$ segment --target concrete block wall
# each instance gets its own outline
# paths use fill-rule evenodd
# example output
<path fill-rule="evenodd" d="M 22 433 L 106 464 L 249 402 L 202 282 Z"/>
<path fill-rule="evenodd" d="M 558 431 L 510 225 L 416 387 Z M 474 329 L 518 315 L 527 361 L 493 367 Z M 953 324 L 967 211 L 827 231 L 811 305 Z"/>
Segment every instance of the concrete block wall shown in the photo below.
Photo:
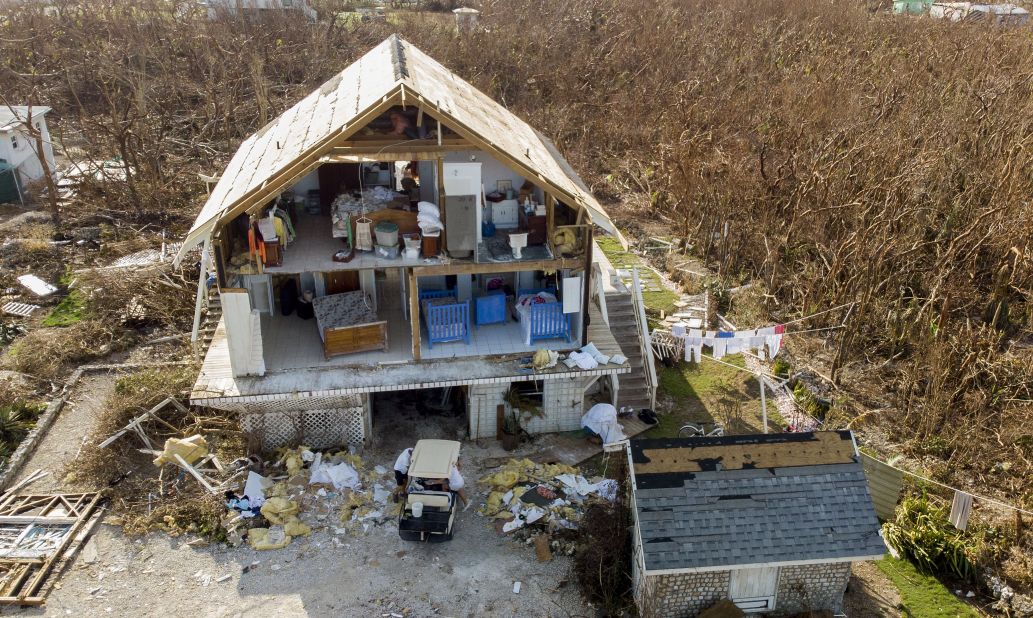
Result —
<path fill-rule="evenodd" d="M 509 389 L 510 382 L 503 383 L 470 385 L 468 389 L 469 413 L 469 434 L 473 439 L 482 438 L 492 438 L 496 437 L 497 415 L 497 405 L 505 405 L 503 397 Z"/>
<path fill-rule="evenodd" d="M 826 611 L 837 612 L 841 611 L 843 598 L 851 573 L 851 564 L 848 562 L 780 567 L 776 603 L 776 613 L 784 615 L 813 611 Z"/>
<path fill-rule="evenodd" d="M 584 390 L 595 378 L 576 377 L 543 380 L 543 416 L 527 419 L 526 415 L 522 420 L 525 429 L 532 434 L 557 432 L 577 430 L 580 426 L 580 419 L 584 412 Z M 478 385 L 471 385 L 468 390 L 469 406 L 470 436 L 474 438 L 494 437 L 496 433 L 497 405 L 504 405 L 506 414 L 510 413 L 509 406 L 505 403 L 504 398 L 510 387 L 510 382 L 496 384 Z"/>
<path fill-rule="evenodd" d="M 524 422 L 524 426 L 531 434 L 559 432 L 577 430 L 580 426 L 580 421 L 583 414 L 583 393 L 587 382 L 585 378 L 577 377 L 545 380 L 543 384 L 543 415 Z"/>

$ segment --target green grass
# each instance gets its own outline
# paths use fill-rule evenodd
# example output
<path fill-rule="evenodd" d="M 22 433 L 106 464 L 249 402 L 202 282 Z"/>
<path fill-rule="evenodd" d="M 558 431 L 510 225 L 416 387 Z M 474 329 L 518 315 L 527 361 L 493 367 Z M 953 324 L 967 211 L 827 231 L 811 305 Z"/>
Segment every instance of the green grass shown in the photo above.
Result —
<path fill-rule="evenodd" d="M 709 361 L 699 364 L 680 363 L 674 368 L 661 367 L 658 372 L 659 392 L 665 394 L 673 400 L 672 412 L 660 416 L 660 423 L 645 433 L 643 437 L 652 438 L 676 437 L 681 426 L 688 422 L 709 425 L 728 416 L 727 410 L 736 405 L 740 406 L 739 423 L 734 427 L 726 427 L 727 431 L 737 433 L 763 432 L 762 415 L 758 382 L 752 374 Z M 769 394 L 768 411 L 770 430 L 776 430 L 779 425 L 784 426 L 785 422 L 779 414 Z M 724 362 L 740 367 L 745 367 L 742 355 L 731 355 L 723 358 Z"/>
<path fill-rule="evenodd" d="M 887 557 L 875 563 L 877 567 L 891 580 L 900 593 L 905 614 L 914 618 L 978 618 L 979 613 L 970 606 L 960 600 L 938 580 L 933 576 L 921 574 L 909 561 Z"/>
<path fill-rule="evenodd" d="M 69 326 L 82 320 L 86 302 L 82 294 L 77 290 L 72 290 L 42 322 L 42 326 L 53 327 L 62 327 Z"/>
<path fill-rule="evenodd" d="M 655 291 L 643 291 L 642 297 L 647 309 L 658 314 L 661 310 L 669 315 L 676 309 L 674 303 L 680 298 L 680 294 L 666 288 L 660 280 L 655 271 L 642 261 L 640 257 L 632 253 L 625 251 L 616 238 L 608 236 L 604 236 L 596 239 L 597 244 L 614 267 L 620 269 L 630 269 L 638 266 L 640 280 L 644 288 L 655 288 Z"/>

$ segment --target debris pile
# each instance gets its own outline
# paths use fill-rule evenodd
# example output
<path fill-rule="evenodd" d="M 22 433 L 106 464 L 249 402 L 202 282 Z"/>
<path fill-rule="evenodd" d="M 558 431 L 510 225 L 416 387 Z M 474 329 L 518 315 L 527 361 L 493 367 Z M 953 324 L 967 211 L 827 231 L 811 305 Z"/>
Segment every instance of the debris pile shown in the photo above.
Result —
<path fill-rule="evenodd" d="M 237 492 L 226 492 L 228 514 L 223 523 L 230 544 L 239 545 L 246 540 L 254 549 L 278 549 L 286 546 L 296 537 L 309 535 L 314 529 L 329 528 L 337 535 L 365 533 L 374 527 L 397 518 L 398 505 L 390 505 L 389 471 L 380 465 L 368 470 L 358 454 L 347 451 L 332 453 L 317 452 L 303 446 L 293 449 L 280 449 L 278 460 L 267 465 L 267 477 L 251 470 L 243 487 Z M 335 535 L 335 545 L 341 544 Z"/>
<path fill-rule="evenodd" d="M 562 464 L 537 464 L 527 459 L 509 461 L 495 472 L 480 479 L 480 483 L 488 485 L 492 488 L 483 507 L 478 511 L 483 515 L 501 521 L 501 533 L 508 533 L 532 525 L 539 533 L 542 528 L 551 533 L 576 529 L 586 504 L 594 500 L 604 500 L 612 502 L 616 497 L 618 487 L 617 482 L 611 479 L 599 478 L 590 481 L 580 474 L 576 468 Z"/>

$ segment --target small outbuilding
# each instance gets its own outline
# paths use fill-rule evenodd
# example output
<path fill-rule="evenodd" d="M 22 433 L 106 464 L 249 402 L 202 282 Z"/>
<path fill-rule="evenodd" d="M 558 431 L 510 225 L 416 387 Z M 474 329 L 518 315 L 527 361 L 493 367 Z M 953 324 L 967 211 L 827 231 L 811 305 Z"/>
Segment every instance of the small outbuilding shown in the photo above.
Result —
<path fill-rule="evenodd" d="M 636 597 L 642 616 L 691 617 L 725 599 L 747 612 L 784 615 L 808 611 L 840 611 L 853 562 L 882 558 L 885 547 L 856 446 L 850 431 L 838 431 L 669 439 L 631 440 L 630 449 L 635 518 L 633 566 Z"/>
<path fill-rule="evenodd" d="M 26 186 L 42 179 L 45 173 L 44 162 L 51 172 L 55 170 L 54 155 L 49 133 L 46 123 L 46 114 L 52 110 L 44 106 L 16 106 L 0 105 L 0 203 L 23 201 L 23 193 Z M 37 152 L 37 142 L 30 127 L 42 135 L 42 158 Z"/>
<path fill-rule="evenodd" d="M 988 21 L 996 25 L 1017 26 L 1026 24 L 1029 20 L 1029 12 L 1025 9 L 1012 3 L 986 4 L 981 4 L 969 2 L 935 2 L 930 5 L 929 12 L 930 17 L 956 22 L 963 21 Z"/>

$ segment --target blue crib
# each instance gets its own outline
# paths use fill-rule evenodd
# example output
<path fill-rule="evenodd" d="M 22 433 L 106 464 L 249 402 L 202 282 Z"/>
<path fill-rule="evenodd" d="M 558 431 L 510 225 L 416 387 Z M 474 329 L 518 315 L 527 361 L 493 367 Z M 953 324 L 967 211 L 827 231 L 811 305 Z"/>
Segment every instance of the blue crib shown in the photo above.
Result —
<path fill-rule="evenodd" d="M 456 298 L 456 290 L 421 290 L 418 295 L 423 312 L 423 318 L 428 332 L 428 346 L 432 349 L 434 343 L 461 341 L 470 344 L 470 301 L 457 302 L 446 304 L 431 304 L 426 302 L 437 299 Z"/>
<path fill-rule="evenodd" d="M 531 344 L 538 340 L 562 338 L 569 342 L 570 338 L 571 328 L 569 316 L 563 313 L 561 301 L 533 304 L 528 307 L 529 311 L 520 318 L 526 317 L 529 321 L 530 339 Z M 552 286 L 548 288 L 526 289 L 519 289 L 517 293 L 517 300 L 525 295 L 546 292 L 555 295 L 556 291 Z"/>

